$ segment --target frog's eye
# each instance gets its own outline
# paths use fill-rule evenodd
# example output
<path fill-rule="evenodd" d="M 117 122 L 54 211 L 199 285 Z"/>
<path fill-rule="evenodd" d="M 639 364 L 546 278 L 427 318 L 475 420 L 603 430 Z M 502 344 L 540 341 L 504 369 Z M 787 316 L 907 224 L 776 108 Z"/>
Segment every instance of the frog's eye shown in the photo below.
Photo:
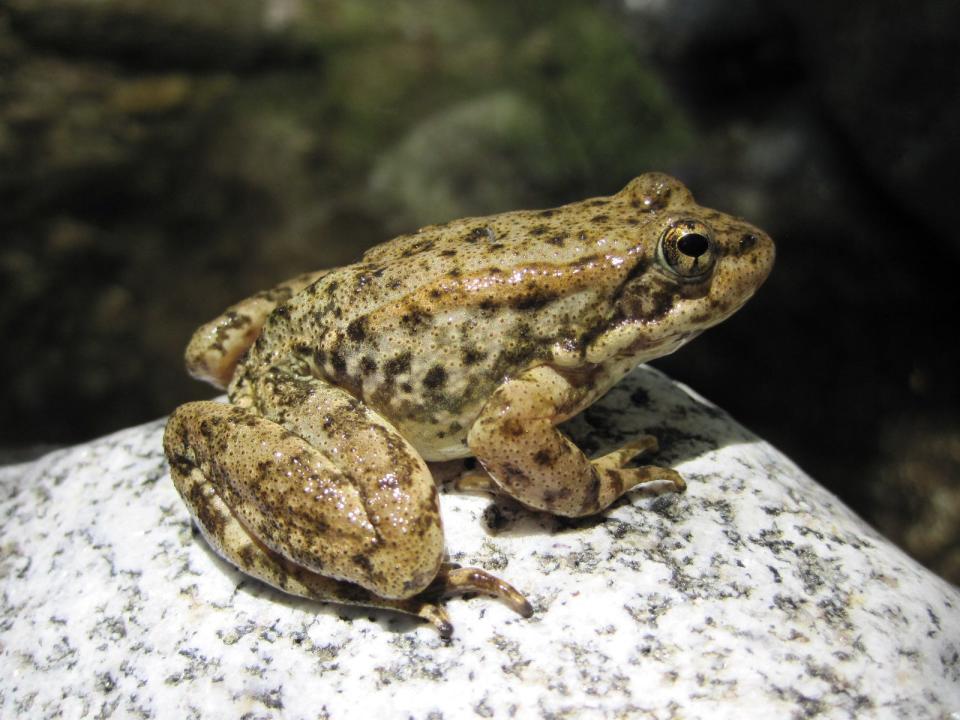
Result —
<path fill-rule="evenodd" d="M 712 269 L 716 260 L 716 251 L 710 228 L 703 223 L 695 220 L 680 220 L 667 227 L 661 236 L 658 249 L 658 259 L 663 267 L 682 280 L 692 282 L 702 280 Z"/>

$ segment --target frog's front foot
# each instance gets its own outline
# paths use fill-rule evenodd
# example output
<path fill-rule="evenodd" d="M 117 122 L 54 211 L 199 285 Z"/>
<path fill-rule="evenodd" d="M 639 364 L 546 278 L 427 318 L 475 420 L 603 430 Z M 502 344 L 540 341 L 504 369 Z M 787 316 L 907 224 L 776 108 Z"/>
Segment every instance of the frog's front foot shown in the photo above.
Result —
<path fill-rule="evenodd" d="M 572 441 L 556 429 L 554 424 L 565 417 L 565 409 L 579 404 L 587 391 L 550 366 L 538 366 L 501 385 L 487 403 L 468 435 L 468 441 L 471 449 L 500 490 L 532 508 L 570 517 L 580 517 L 600 512 L 627 491 L 639 485 L 667 482 L 674 491 L 681 492 L 687 487 L 682 477 L 675 470 L 654 466 L 627 467 L 628 463 L 641 454 L 655 451 L 658 443 L 653 436 L 645 435 L 617 450 L 591 461 Z M 464 482 L 471 487 L 482 487 L 469 476 Z"/>

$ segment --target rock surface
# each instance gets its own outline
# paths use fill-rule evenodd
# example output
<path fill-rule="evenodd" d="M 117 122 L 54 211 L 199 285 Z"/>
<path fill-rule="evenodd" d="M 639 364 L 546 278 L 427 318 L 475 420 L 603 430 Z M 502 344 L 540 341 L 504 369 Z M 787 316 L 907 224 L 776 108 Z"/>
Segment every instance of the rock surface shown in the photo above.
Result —
<path fill-rule="evenodd" d="M 600 517 L 570 523 L 483 497 L 445 494 L 442 499 L 450 558 L 494 571 L 526 591 L 537 612 L 526 621 L 489 599 L 450 600 L 448 606 L 457 634 L 445 645 L 431 627 L 398 615 L 292 599 L 241 575 L 209 550 L 195 531 L 169 480 L 160 445 L 163 422 L 158 421 L 0 471 L 3 593 L 0 614 L 0 716 L 63 717 L 454 717 L 947 717 L 960 706 L 960 593 L 897 550 L 778 452 L 737 425 L 722 412 L 649 369 L 640 369 L 570 427 L 587 451 L 599 451 L 643 431 L 655 432 L 665 446 L 658 461 L 678 466 L 690 484 L 685 496 L 635 493 Z"/>

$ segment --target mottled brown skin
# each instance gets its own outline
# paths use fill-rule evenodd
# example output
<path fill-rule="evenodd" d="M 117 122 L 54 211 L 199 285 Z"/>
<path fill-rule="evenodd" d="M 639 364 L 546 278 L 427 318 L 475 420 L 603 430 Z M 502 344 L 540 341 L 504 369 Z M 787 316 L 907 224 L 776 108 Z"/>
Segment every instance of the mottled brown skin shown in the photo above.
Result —
<path fill-rule="evenodd" d="M 637 455 L 657 449 L 649 435 L 592 462 L 554 426 L 588 407 L 636 364 L 668 353 L 738 310 L 762 283 L 772 267 L 775 248 L 767 235 L 742 220 L 696 205 L 686 187 L 664 175 L 653 173 L 637 178 L 619 193 L 548 210 L 520 211 L 432 226 L 372 248 L 354 265 L 305 275 L 238 304 L 197 332 L 186 353 L 190 373 L 228 389 L 231 405 L 195 402 L 176 409 L 164 440 L 175 483 L 212 546 L 237 566 L 281 589 L 309 597 L 388 607 L 425 616 L 448 633 L 442 609 L 433 601 L 440 595 L 479 589 L 499 595 L 524 615 L 531 609 L 514 589 L 481 571 L 444 566 L 444 542 L 435 485 L 425 462 L 476 456 L 486 474 L 467 483 L 509 494 L 529 507 L 567 516 L 596 514 L 637 484 L 663 480 L 682 491 L 684 481 L 675 471 L 654 466 L 624 467 Z"/>

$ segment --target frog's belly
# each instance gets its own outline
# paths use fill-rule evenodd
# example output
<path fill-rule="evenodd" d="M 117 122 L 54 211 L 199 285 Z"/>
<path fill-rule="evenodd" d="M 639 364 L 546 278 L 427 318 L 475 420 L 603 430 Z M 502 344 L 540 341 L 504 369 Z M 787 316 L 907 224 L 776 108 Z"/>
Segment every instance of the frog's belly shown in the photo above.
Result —
<path fill-rule="evenodd" d="M 424 459 L 428 461 L 443 461 L 464 458 L 472 455 L 466 441 L 467 434 L 473 422 L 454 421 L 461 425 L 460 429 L 450 430 L 451 422 L 443 426 L 432 423 L 424 423 L 413 420 L 395 422 L 398 431 L 405 439 L 412 444 Z"/>

